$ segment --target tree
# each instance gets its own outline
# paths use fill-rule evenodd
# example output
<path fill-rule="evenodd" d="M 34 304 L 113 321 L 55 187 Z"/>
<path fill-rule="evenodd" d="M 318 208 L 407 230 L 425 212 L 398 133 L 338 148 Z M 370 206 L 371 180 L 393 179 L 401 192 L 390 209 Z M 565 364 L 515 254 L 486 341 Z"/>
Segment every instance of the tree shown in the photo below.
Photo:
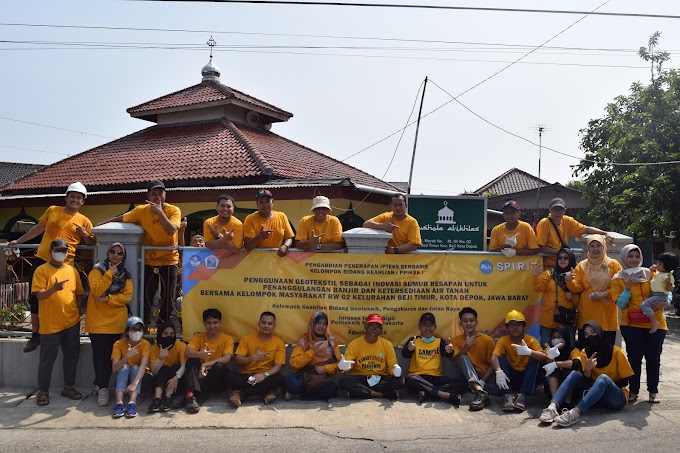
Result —
<path fill-rule="evenodd" d="M 580 176 L 585 184 L 584 195 L 591 203 L 590 217 L 595 225 L 601 228 L 625 232 L 640 239 L 652 239 L 656 230 L 660 236 L 663 232 L 680 231 L 680 164 L 676 163 L 644 165 L 624 165 L 632 164 L 680 161 L 680 76 L 675 70 L 662 70 L 661 65 L 670 58 L 666 52 L 654 53 L 659 37 L 658 31 L 650 38 L 648 48 L 640 48 L 639 56 L 652 64 L 652 77 L 648 86 L 638 82 L 632 84 L 629 94 L 617 97 L 606 106 L 604 118 L 590 120 L 586 128 L 580 131 L 581 139 L 580 146 L 586 156 L 574 167 L 573 176 Z"/>

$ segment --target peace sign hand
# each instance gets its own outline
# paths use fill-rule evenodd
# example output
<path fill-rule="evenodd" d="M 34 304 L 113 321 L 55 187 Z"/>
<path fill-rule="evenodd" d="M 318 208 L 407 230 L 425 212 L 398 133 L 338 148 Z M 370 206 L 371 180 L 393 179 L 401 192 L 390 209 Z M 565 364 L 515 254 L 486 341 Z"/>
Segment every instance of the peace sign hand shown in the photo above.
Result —
<path fill-rule="evenodd" d="M 585 365 L 584 364 L 585 370 L 589 371 L 596 367 L 597 365 L 597 357 L 596 359 L 597 352 L 594 352 L 592 356 L 589 357 L 588 358 L 586 354 L 587 359 Z"/>
<path fill-rule="evenodd" d="M 160 347 L 159 351 L 159 355 L 158 358 L 162 360 L 169 356 L 169 349 L 174 345 L 168 345 L 167 348 Z"/>
<path fill-rule="evenodd" d="M 416 339 L 416 335 L 414 335 L 411 339 L 408 344 L 408 350 L 410 351 L 414 351 L 416 347 L 415 343 Z"/>

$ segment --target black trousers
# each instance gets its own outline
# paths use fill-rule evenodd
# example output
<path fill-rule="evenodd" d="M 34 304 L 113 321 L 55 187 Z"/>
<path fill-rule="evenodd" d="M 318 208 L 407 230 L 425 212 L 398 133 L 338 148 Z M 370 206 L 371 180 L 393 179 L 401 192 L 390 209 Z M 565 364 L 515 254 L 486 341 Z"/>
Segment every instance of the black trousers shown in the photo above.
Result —
<path fill-rule="evenodd" d="M 32 282 L 34 274 L 37 268 L 47 262 L 39 258 L 35 257 L 28 275 L 29 291 L 29 299 L 30 311 L 32 315 L 37 315 L 39 312 L 39 303 L 36 295 L 32 293 Z"/>
<path fill-rule="evenodd" d="M 145 302 L 144 321 L 147 326 L 152 313 L 152 307 L 156 293 L 160 284 L 160 305 L 158 308 L 159 313 L 158 315 L 159 319 L 158 323 L 169 320 L 176 294 L 178 265 L 156 266 L 144 265 Z M 159 269 L 156 274 L 153 269 Z"/>
<path fill-rule="evenodd" d="M 283 377 L 280 373 L 273 374 L 254 386 L 247 382 L 250 374 L 244 374 L 232 372 L 228 372 L 227 378 L 233 390 L 241 392 L 241 399 L 244 400 L 250 396 L 255 395 L 264 395 L 271 391 L 274 391 L 282 385 Z"/>
<path fill-rule="evenodd" d="M 382 375 L 379 383 L 372 387 L 369 386 L 367 380 L 369 376 L 345 375 L 347 376 L 342 376 L 339 382 L 340 389 L 349 392 L 351 397 L 356 398 L 371 398 L 371 390 L 381 393 L 392 390 L 397 390 L 404 385 L 404 379 L 400 377 L 398 378 L 387 375 Z"/>
<path fill-rule="evenodd" d="M 444 376 L 421 375 L 417 374 L 410 374 L 405 379 L 406 387 L 410 390 L 415 392 L 424 391 L 436 398 L 439 390 L 446 392 L 457 394 L 463 393 L 468 390 L 468 383 L 460 379 Z"/>
<path fill-rule="evenodd" d="M 186 392 L 221 392 L 226 390 L 228 385 L 227 376 L 228 371 L 226 365 L 222 363 L 215 363 L 208 371 L 205 377 L 199 379 L 199 373 L 201 366 L 200 360 L 196 358 L 192 358 L 187 360 L 185 367 L 185 373 L 183 377 L 183 382 Z"/>
<path fill-rule="evenodd" d="M 154 390 L 160 386 L 163 390 L 163 394 L 165 394 L 165 388 L 169 380 L 175 377 L 176 373 L 180 369 L 180 365 L 174 365 L 169 367 L 164 365 L 159 369 L 157 374 L 153 377 L 152 386 Z M 183 385 L 184 375 L 183 378 L 179 380 L 176 391 L 173 393 L 181 394 L 183 390 Z"/>
<path fill-rule="evenodd" d="M 89 334 L 92 347 L 93 364 L 95 373 L 94 385 L 98 386 L 101 389 L 108 388 L 112 373 L 112 362 L 111 357 L 114 344 L 117 340 L 121 338 L 121 334 Z"/>
<path fill-rule="evenodd" d="M 63 363 L 64 387 L 74 387 L 76 376 L 76 369 L 79 358 L 80 350 L 80 321 L 73 326 L 52 334 L 42 334 L 38 374 L 38 380 L 39 390 L 49 392 L 52 371 L 60 346 L 63 354 Z"/>

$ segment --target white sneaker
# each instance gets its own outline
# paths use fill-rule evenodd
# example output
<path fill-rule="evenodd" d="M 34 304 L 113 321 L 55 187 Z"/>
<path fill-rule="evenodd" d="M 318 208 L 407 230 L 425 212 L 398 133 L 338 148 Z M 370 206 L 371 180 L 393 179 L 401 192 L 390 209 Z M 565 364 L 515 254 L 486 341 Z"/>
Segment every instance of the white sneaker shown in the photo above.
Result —
<path fill-rule="evenodd" d="M 560 415 L 557 410 L 553 407 L 549 406 L 544 409 L 543 410 L 540 417 L 539 416 L 539 421 L 542 423 L 552 423 L 555 419 L 557 417 Z"/>
<path fill-rule="evenodd" d="M 103 407 L 108 406 L 110 397 L 108 388 L 102 388 L 104 389 L 99 389 L 98 394 L 98 398 L 97 403 L 99 407 Z"/>
<path fill-rule="evenodd" d="M 94 385 L 91 392 L 92 395 L 97 395 L 99 390 L 99 386 L 95 385 Z"/>
<path fill-rule="evenodd" d="M 557 417 L 554 418 L 554 422 L 563 427 L 567 427 L 577 423 L 581 415 L 573 409 L 572 410 L 566 411 Z"/>

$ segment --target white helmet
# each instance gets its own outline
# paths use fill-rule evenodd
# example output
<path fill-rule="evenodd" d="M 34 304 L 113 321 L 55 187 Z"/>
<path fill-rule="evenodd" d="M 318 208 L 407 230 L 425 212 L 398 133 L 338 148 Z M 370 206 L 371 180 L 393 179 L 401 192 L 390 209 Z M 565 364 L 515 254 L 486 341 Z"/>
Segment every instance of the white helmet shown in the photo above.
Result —
<path fill-rule="evenodd" d="M 80 182 L 75 182 L 68 187 L 65 195 L 68 195 L 69 192 L 74 192 L 81 193 L 85 199 L 87 196 L 87 191 L 84 185 Z"/>

